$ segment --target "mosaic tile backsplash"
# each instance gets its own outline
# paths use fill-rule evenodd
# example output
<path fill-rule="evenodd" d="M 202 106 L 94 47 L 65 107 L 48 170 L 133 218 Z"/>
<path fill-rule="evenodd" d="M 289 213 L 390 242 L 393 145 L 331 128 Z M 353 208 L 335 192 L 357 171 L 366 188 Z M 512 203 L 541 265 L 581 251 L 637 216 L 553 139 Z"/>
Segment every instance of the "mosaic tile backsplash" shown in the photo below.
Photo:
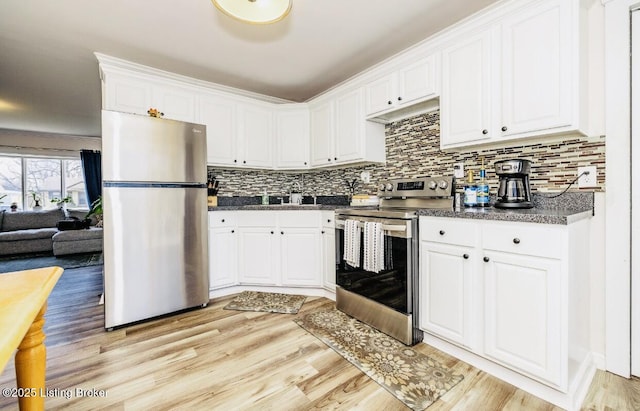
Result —
<path fill-rule="evenodd" d="M 605 137 L 567 136 L 561 142 L 516 144 L 507 148 L 491 149 L 470 149 L 466 151 L 444 152 L 440 150 L 440 137 L 439 110 L 386 125 L 386 165 L 379 164 L 331 170 L 316 170 L 303 173 L 290 173 L 271 171 L 224 170 L 210 167 L 208 171 L 220 181 L 220 196 L 252 196 L 261 195 L 265 189 L 270 196 L 287 195 L 297 182 L 303 186 L 303 194 L 321 196 L 350 194 L 346 181 L 357 180 L 356 194 L 376 194 L 379 182 L 392 178 L 413 178 L 427 176 L 452 175 L 454 163 L 464 163 L 465 171 L 473 170 L 477 180 L 479 174 L 481 158 L 484 158 L 487 178 L 491 193 L 496 193 L 498 180 L 492 166 L 495 161 L 516 158 L 532 160 L 532 169 L 530 177 L 532 192 L 558 192 L 563 190 L 576 178 L 578 166 L 596 165 L 598 187 L 578 190 L 577 185 L 573 185 L 569 191 L 604 191 L 605 169 Z M 362 171 L 370 171 L 370 184 L 365 184 L 359 179 Z M 460 192 L 465 181 L 461 178 L 457 183 Z"/>

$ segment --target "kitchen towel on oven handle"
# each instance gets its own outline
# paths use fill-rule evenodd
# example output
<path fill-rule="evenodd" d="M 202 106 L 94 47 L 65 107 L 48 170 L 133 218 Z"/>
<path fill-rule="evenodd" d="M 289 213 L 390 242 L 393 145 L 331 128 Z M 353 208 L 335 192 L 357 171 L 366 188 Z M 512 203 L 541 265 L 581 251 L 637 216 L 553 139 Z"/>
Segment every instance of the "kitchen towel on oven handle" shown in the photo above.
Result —
<path fill-rule="evenodd" d="M 382 223 L 374 222 L 364 222 L 364 260 L 363 267 L 365 270 L 377 273 L 383 270 L 385 261 L 384 256 L 385 247 L 384 240 L 384 235 L 382 227 Z"/>
<path fill-rule="evenodd" d="M 356 268 L 360 266 L 360 226 L 359 222 L 355 220 L 347 219 L 344 224 L 344 260 L 349 265 Z"/>

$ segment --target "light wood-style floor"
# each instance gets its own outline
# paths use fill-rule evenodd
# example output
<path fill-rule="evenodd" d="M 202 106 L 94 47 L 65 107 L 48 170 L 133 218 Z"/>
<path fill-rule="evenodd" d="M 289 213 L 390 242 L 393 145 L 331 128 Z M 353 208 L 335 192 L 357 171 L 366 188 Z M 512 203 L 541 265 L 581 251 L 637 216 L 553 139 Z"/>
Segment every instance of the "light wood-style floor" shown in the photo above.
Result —
<path fill-rule="evenodd" d="M 293 323 L 294 315 L 230 311 L 222 309 L 233 297 L 214 299 L 207 308 L 188 312 L 108 332 L 103 331 L 103 308 L 97 304 L 102 290 L 101 266 L 80 269 L 67 270 L 51 296 L 45 329 L 48 337 L 47 386 L 51 396 L 46 400 L 46 409 L 110 409 L 145 410 L 149 409 L 264 410 L 405 410 L 402 403 L 317 339 Z M 558 408 L 426 345 L 419 344 L 416 349 L 435 358 L 465 376 L 464 380 L 431 406 L 428 410 L 554 410 Z M 585 410 L 640 410 L 640 381 L 624 379 L 599 370 L 584 405 Z M 298 315 L 333 306 L 333 302 L 327 299 L 309 297 Z M 13 364 L 8 364 L 0 379 L 0 389 L 15 387 Z M 77 388 L 85 390 L 104 390 L 106 397 L 77 397 Z M 0 395 L 0 409 L 17 409 L 17 400 Z"/>

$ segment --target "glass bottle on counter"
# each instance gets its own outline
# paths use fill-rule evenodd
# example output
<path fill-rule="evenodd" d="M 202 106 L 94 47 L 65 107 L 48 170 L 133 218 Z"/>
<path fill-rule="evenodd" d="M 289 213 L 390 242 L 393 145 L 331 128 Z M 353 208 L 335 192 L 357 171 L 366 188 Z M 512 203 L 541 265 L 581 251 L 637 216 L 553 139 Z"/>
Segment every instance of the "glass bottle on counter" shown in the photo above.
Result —
<path fill-rule="evenodd" d="M 477 188 L 475 184 L 474 185 L 474 180 L 473 171 L 469 170 L 467 175 L 467 179 L 466 183 L 464 187 L 464 196 L 463 205 L 466 207 L 477 207 Z"/>
<path fill-rule="evenodd" d="M 480 180 L 476 188 L 477 206 L 480 207 L 489 207 L 489 187 L 486 181 L 486 173 L 484 163 L 484 159 L 482 156 L 481 161 Z"/>

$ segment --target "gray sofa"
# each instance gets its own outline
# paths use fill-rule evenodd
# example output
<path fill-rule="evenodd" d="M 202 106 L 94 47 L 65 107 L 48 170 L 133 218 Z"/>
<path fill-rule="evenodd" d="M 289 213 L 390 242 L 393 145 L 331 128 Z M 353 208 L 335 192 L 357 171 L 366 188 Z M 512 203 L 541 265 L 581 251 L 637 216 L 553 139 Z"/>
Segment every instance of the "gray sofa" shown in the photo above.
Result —
<path fill-rule="evenodd" d="M 55 227 L 59 221 L 71 216 L 76 217 L 82 220 L 86 214 L 86 211 L 64 211 L 60 209 L 51 209 L 53 210 L 16 212 L 4 211 L 0 212 L 0 255 L 9 255 L 31 253 L 51 252 L 56 256 L 61 255 L 102 251 L 102 228 L 95 226 L 96 220 L 92 219 L 90 229 L 60 231 Z"/>

